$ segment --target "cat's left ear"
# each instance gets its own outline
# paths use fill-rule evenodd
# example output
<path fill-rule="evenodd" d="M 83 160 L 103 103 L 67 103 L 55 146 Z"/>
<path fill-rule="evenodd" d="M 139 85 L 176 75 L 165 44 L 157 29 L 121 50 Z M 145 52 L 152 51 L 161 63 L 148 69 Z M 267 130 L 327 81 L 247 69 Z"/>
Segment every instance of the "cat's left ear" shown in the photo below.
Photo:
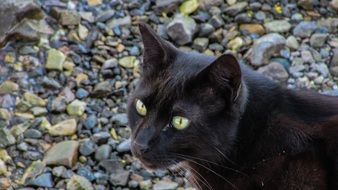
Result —
<path fill-rule="evenodd" d="M 168 42 L 164 40 L 158 35 L 156 33 L 150 26 L 144 23 L 140 23 L 139 26 L 140 33 L 142 38 L 143 46 L 144 44 L 143 57 L 143 64 L 142 66 L 144 74 L 148 74 L 154 72 L 152 71 L 157 71 L 164 68 L 170 60 L 170 58 L 174 55 L 175 51 L 175 47 L 171 44 Z"/>
<path fill-rule="evenodd" d="M 232 97 L 234 101 L 238 96 L 241 85 L 242 80 L 241 75 L 241 71 L 239 63 L 237 59 L 233 54 L 228 53 L 220 56 L 214 61 L 201 71 L 199 75 L 202 75 L 204 79 L 208 78 L 207 79 L 211 84 L 215 84 L 217 88 L 226 90 L 228 91 L 230 87 Z"/>

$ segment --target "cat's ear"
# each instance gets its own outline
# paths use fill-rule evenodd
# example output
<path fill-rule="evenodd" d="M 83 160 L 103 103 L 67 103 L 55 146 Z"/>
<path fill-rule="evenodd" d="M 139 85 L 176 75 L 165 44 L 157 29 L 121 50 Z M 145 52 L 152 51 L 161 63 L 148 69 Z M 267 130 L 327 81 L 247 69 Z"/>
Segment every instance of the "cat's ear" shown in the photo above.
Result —
<path fill-rule="evenodd" d="M 144 44 L 143 57 L 143 63 L 142 67 L 144 72 L 148 72 L 153 70 L 155 69 L 157 70 L 164 67 L 167 64 L 170 57 L 174 51 L 175 48 L 168 42 L 162 39 L 156 33 L 150 26 L 144 23 L 140 23 L 139 26 L 140 33 L 142 38 L 143 46 Z"/>
<path fill-rule="evenodd" d="M 233 54 L 228 53 L 220 56 L 214 61 L 201 71 L 199 75 L 201 75 L 204 79 L 208 80 L 211 84 L 215 84 L 217 88 L 223 89 L 222 88 L 222 87 L 227 90 L 231 89 L 232 95 L 231 95 L 233 99 L 236 99 L 238 95 L 241 84 L 241 71 L 239 63 L 237 59 Z"/>

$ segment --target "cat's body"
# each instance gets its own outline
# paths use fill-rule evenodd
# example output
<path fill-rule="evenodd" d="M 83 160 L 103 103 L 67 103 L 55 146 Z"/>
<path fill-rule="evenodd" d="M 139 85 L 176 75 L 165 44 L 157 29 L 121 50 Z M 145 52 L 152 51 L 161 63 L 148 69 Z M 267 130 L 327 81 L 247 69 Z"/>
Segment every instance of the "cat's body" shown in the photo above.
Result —
<path fill-rule="evenodd" d="M 307 190 L 338 189 L 338 98 L 321 95 L 311 92 L 289 90 L 282 87 L 259 74 L 244 65 L 240 65 L 232 55 L 223 55 L 217 58 L 195 53 L 185 53 L 177 50 L 167 42 L 163 41 L 146 25 L 141 25 L 140 28 L 145 48 L 143 71 L 138 87 L 130 98 L 128 113 L 130 126 L 132 130 L 132 151 L 145 165 L 151 168 L 162 168 L 180 162 L 185 163 L 186 168 L 192 173 L 191 181 L 195 184 L 196 188 L 213 190 L 234 189 L 244 190 L 259 189 L 291 189 Z M 179 115 L 182 121 L 189 121 L 183 130 L 172 126 L 175 122 L 174 117 Z M 135 108 L 135 102 L 142 105 L 141 109 Z"/>
<path fill-rule="evenodd" d="M 244 80 L 248 89 L 248 94 L 245 111 L 239 123 L 239 129 L 235 151 L 231 154 L 227 156 L 231 161 L 224 161 L 224 166 L 230 168 L 226 168 L 206 162 L 202 163 L 210 169 L 207 169 L 196 163 L 189 163 L 191 168 L 192 167 L 202 175 L 208 182 L 201 182 L 197 185 L 205 189 L 257 189 L 310 190 L 329 189 L 328 185 L 338 179 L 335 175 L 337 171 L 337 155 L 338 143 L 338 98 L 325 96 L 312 92 L 296 91 L 283 88 L 277 84 L 249 69 L 245 65 L 241 65 Z M 332 148 L 327 149 L 327 144 L 331 144 Z M 221 177 L 211 171 L 212 170 L 223 176 Z M 337 185 L 337 180 L 335 186 L 331 184 L 333 190 Z"/>

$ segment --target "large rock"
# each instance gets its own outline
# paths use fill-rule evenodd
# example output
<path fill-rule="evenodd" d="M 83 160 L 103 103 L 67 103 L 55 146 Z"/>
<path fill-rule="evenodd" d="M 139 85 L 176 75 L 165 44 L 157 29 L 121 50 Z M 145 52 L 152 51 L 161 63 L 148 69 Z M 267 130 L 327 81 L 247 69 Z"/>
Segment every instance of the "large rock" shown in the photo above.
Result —
<path fill-rule="evenodd" d="M 20 36 L 13 34 L 18 33 L 18 29 L 21 21 L 25 18 L 30 19 L 28 20 L 34 19 L 38 20 L 42 19 L 44 15 L 42 10 L 40 6 L 36 0 L 2 0 L 0 3 L 0 26 L 1 24 L 0 31 L 0 47 L 6 44 L 6 42 L 12 39 L 18 39 Z M 29 36 L 33 36 L 34 30 L 30 30 L 25 33 Z"/>
<path fill-rule="evenodd" d="M 253 44 L 252 51 L 250 57 L 251 64 L 255 66 L 259 66 L 268 63 L 270 58 L 275 54 L 280 52 L 279 51 L 285 46 L 286 40 L 284 37 L 276 33 L 272 33 L 264 36 L 255 41 L 254 46 Z"/>
<path fill-rule="evenodd" d="M 61 165 L 66 166 L 71 168 L 77 161 L 78 152 L 79 144 L 77 141 L 64 141 L 54 145 L 54 146 L 49 149 L 44 158 L 43 162 L 47 165 L 54 165 L 58 166 Z"/>
<path fill-rule="evenodd" d="M 313 32 L 317 29 L 317 23 L 314 21 L 301 21 L 293 30 L 293 35 L 299 37 L 305 38 L 310 37 Z"/>
<path fill-rule="evenodd" d="M 195 20 L 190 17 L 179 14 L 177 14 L 173 20 L 168 24 L 167 28 L 167 32 L 168 34 L 177 44 L 182 45 L 192 42 L 192 40 L 193 36 L 197 29 L 197 26 Z"/>

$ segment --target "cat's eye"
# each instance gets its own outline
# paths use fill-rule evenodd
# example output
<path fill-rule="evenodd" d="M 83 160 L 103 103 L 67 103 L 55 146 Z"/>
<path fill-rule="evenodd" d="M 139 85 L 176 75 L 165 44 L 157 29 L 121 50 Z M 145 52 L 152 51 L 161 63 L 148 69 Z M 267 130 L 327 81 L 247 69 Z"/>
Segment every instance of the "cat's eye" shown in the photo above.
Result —
<path fill-rule="evenodd" d="M 138 114 L 142 116 L 146 116 L 147 112 L 146 106 L 144 104 L 141 100 L 137 99 L 136 102 L 135 106 L 138 113 Z"/>
<path fill-rule="evenodd" d="M 172 123 L 173 127 L 174 127 L 179 130 L 182 130 L 188 127 L 190 123 L 189 119 L 188 119 L 184 117 L 178 116 L 174 116 L 172 119 Z"/>

